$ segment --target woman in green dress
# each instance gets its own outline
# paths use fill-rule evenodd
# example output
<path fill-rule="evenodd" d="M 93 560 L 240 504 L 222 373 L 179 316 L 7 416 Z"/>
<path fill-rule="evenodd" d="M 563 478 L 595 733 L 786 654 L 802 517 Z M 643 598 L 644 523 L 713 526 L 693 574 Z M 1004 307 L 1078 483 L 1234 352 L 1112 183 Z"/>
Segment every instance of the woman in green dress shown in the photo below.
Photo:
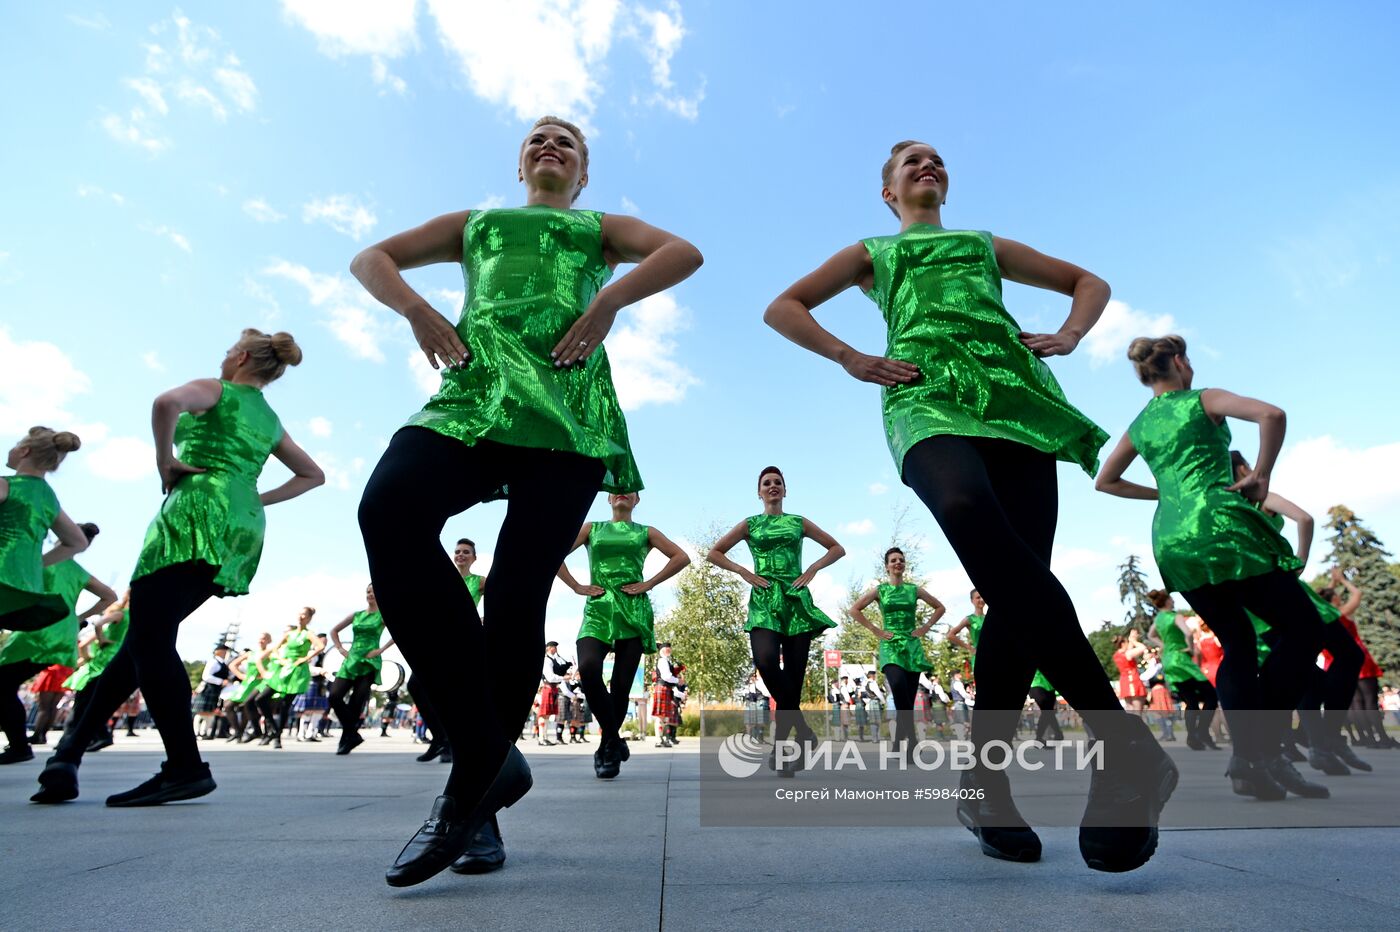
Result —
<path fill-rule="evenodd" d="M 1123 712 L 1081 627 L 1073 603 L 1050 566 L 1058 513 L 1056 459 L 1074 463 L 1092 475 L 1106 434 L 1068 402 L 1043 357 L 1070 354 L 1098 319 L 1110 298 L 1107 283 L 1083 269 L 988 232 L 943 228 L 942 211 L 950 179 L 942 156 L 929 144 L 905 140 L 895 145 L 881 172 L 882 199 L 899 220 L 899 233 L 865 239 L 842 250 L 771 303 L 764 320 L 794 342 L 841 365 L 855 379 L 881 385 L 885 431 L 897 472 L 929 508 L 973 583 L 990 605 L 975 663 L 977 698 L 972 737 L 977 749 L 977 766 L 963 774 L 965 795 L 957 810 L 988 856 L 1023 861 L 1038 860 L 1041 842 L 1014 807 L 1007 773 L 987 766 L 981 750 L 990 741 L 1011 742 L 1035 669 L 1042 669 L 1106 747 L 1107 768 L 1094 771 L 1079 838 L 1082 857 L 1094 870 L 1130 870 L 1146 862 L 1156 848 L 1159 812 L 1176 784 L 1176 769 L 1143 722 Z M 862 354 L 816 323 L 811 310 L 856 285 L 877 304 L 887 324 L 888 340 L 884 355 Z M 1056 333 L 1025 333 L 1001 299 L 1004 279 L 1072 296 L 1069 317 Z"/>
<path fill-rule="evenodd" d="M 0 630 L 35 631 L 65 619 L 70 611 L 59 594 L 45 589 L 43 569 L 74 557 L 87 548 L 87 539 L 77 525 L 64 513 L 45 477 L 60 466 L 67 454 L 81 447 L 77 434 L 36 426 L 8 452 L 7 465 L 14 474 L 0 478 Z M 46 535 L 52 529 L 59 543 L 47 552 L 42 550 Z"/>
<path fill-rule="evenodd" d="M 495 811 L 518 800 L 531 786 L 528 765 L 512 744 L 531 707 L 543 652 L 545 607 L 554 576 L 597 491 L 632 492 L 642 488 L 602 342 L 623 308 L 677 284 L 701 266 L 701 254 L 687 241 L 628 216 L 572 209 L 588 180 L 588 152 L 582 132 L 566 121 L 545 116 L 529 131 L 518 153 L 518 176 L 525 189 L 525 207 L 452 212 L 365 249 L 350 268 L 370 294 L 406 318 L 430 365 L 445 368 L 439 392 L 395 434 L 366 486 L 359 513 L 371 574 L 387 628 L 422 683 L 453 749 L 472 749 L 455 756 L 445 791 L 433 804 L 432 814 L 385 875 L 391 886 L 415 885 L 449 866 Z M 481 502 L 500 498 L 510 502 L 494 552 L 488 611 L 482 627 L 471 599 L 441 548 L 438 538 L 447 519 Z M 440 262 L 461 263 L 468 293 L 455 327 L 402 279 L 402 270 Z M 443 651 L 441 625 L 466 618 L 459 650 Z M 616 265 L 635 262 L 636 268 L 609 286 Z"/>
<path fill-rule="evenodd" d="M 580 529 L 570 553 L 586 544 L 590 572 L 588 585 L 579 584 L 566 565 L 561 564 L 557 576 L 576 593 L 586 597 L 583 621 L 577 637 L 576 654 L 583 690 L 600 730 L 601 742 L 594 754 L 595 775 L 608 780 L 618 775 L 620 764 L 631 756 L 625 741 L 620 737 L 619 728 L 625 718 L 634 676 L 643 655 L 656 653 L 653 608 L 647 593 L 691 563 L 687 554 L 656 528 L 635 523 L 631 518 L 641 496 L 634 492 L 612 494 L 607 498 L 612 512 L 610 521 L 586 522 Z M 655 548 L 668 560 L 649 580 L 644 577 L 645 558 Z M 609 651 L 615 655 L 610 684 L 603 681 L 603 662 Z"/>
<path fill-rule="evenodd" d="M 262 664 L 268 656 L 273 640 L 271 632 L 262 632 L 256 646 L 248 649 L 231 663 L 232 674 L 239 680 L 238 686 L 224 699 L 225 714 L 230 720 L 229 741 L 245 742 L 261 738 L 263 733 L 260 723 L 261 713 L 256 704 L 256 697 L 266 681 L 266 673 Z"/>
<path fill-rule="evenodd" d="M 360 734 L 360 722 L 373 686 L 379 684 L 383 662 L 382 655 L 394 643 L 392 639 L 380 644 L 384 626 L 372 585 L 366 588 L 366 608 L 348 616 L 330 630 L 329 635 L 332 645 L 344 658 L 329 693 L 330 705 L 341 724 L 342 733 L 336 754 L 345 756 L 365 740 Z M 352 642 L 348 649 L 342 642 L 338 633 L 348 627 L 352 630 Z"/>
<path fill-rule="evenodd" d="M 144 806 L 205 795 L 216 788 L 207 764 L 202 761 L 189 720 L 190 681 L 175 647 L 179 624 L 210 597 L 244 595 L 260 561 L 265 527 L 264 507 L 296 497 L 325 482 L 321 469 L 287 434 L 261 391 L 303 358 L 290 333 L 267 334 L 248 328 L 225 354 L 218 379 L 197 379 L 159 395 L 151 408 L 157 468 L 166 497 L 149 528 L 131 580 L 132 625 L 125 642 L 99 680 L 96 693 L 79 724 L 65 736 L 40 777 L 42 789 L 31 799 L 46 803 L 67 801 L 78 796 L 77 774 L 85 747 L 138 686 L 168 755 L 158 775 L 129 791 L 108 797 L 108 806 Z M 285 483 L 259 494 L 256 480 L 269 457 L 275 457 L 294 473 Z"/>
<path fill-rule="evenodd" d="M 1219 749 L 1209 733 L 1209 726 L 1218 705 L 1216 691 L 1197 661 L 1192 641 L 1193 633 L 1176 610 L 1170 592 L 1163 590 L 1150 590 L 1147 596 L 1157 610 L 1153 622 L 1153 630 L 1162 647 L 1161 654 L 1164 678 L 1171 692 L 1185 707 L 1186 744 L 1193 750 Z"/>
<path fill-rule="evenodd" d="M 1194 375 L 1182 337 L 1136 338 L 1127 351 L 1140 380 L 1154 395 L 1109 456 L 1095 484 L 1100 490 L 1122 497 L 1159 502 L 1153 521 L 1153 552 L 1166 589 L 1178 592 L 1207 621 L 1225 648 L 1215 684 L 1235 742 L 1228 772 L 1236 794 L 1281 800 L 1287 791 L 1314 798 L 1327 796 L 1327 788 L 1305 780 L 1282 752 L 1282 745 L 1323 638 L 1323 621 L 1296 577 L 1303 563 L 1254 503 L 1267 500 L 1271 471 L 1284 439 L 1285 413 L 1275 406 L 1220 389 L 1191 389 Z M 1231 417 L 1259 424 L 1260 450 L 1256 468 L 1238 480 L 1233 476 L 1229 453 L 1230 431 L 1225 421 Z M 1259 666 L 1251 612 L 1274 629 L 1269 660 Z M 1122 479 L 1124 471 L 1140 454 L 1158 483 L 1155 488 Z"/>
<path fill-rule="evenodd" d="M 290 719 L 293 704 L 297 696 L 306 692 L 312 680 L 311 664 L 325 646 L 324 642 L 309 630 L 309 624 L 316 612 L 315 607 L 305 606 L 299 614 L 297 624 L 289 628 L 271 649 L 270 654 L 273 660 L 269 677 L 256 694 L 255 702 L 268 728 L 260 745 L 271 745 L 276 749 L 282 749 L 281 736 Z"/>
<path fill-rule="evenodd" d="M 17 691 L 21 684 L 52 667 L 57 667 L 53 681 L 56 691 L 36 692 L 36 702 L 41 705 L 36 719 L 33 743 L 43 744 L 58 699 L 63 693 L 62 682 L 78 663 L 78 632 L 91 616 L 100 614 L 118 598 L 116 593 L 72 560 L 44 567 L 44 585 L 48 593 L 58 595 L 69 608 L 69 615 L 39 630 L 14 632 L 0 649 L 0 724 L 10 744 L 0 756 L 0 765 L 34 759 L 25 727 L 25 711 Z M 76 612 L 77 601 L 84 590 L 96 596 L 96 601 L 81 613 Z M 97 524 L 85 523 L 78 526 L 89 544 L 99 532 Z"/>
<path fill-rule="evenodd" d="M 895 743 L 904 743 L 911 753 L 914 735 L 913 712 L 920 674 L 934 672 L 921 640 L 946 613 L 946 607 L 923 587 L 905 581 L 906 557 L 901 548 L 891 547 L 885 552 L 885 567 L 888 579 L 862 594 L 847 610 L 851 618 L 871 631 L 879 641 L 878 652 L 880 668 L 893 696 L 896 712 Z M 882 623 L 878 626 L 866 617 L 864 609 L 878 601 Z M 918 602 L 923 602 L 933 613 L 921 625 L 917 619 Z"/>
<path fill-rule="evenodd" d="M 805 744 L 816 743 L 815 733 L 801 717 L 800 703 L 812 639 L 836 624 L 815 605 L 808 587 L 818 572 L 846 555 L 843 547 L 830 535 L 804 516 L 784 513 L 783 505 L 787 493 L 784 475 L 776 466 L 767 466 L 759 474 L 758 493 L 764 511 L 739 523 L 716 542 L 707 555 L 708 562 L 739 575 L 752 586 L 746 625 L 755 666 L 776 704 L 775 750 L 770 762 L 776 761 L 776 747 L 796 730 L 797 740 Z M 826 548 L 826 552 L 803 571 L 802 544 L 807 538 Z M 753 558 L 752 570 L 727 557 L 728 551 L 741 542 L 746 542 Z M 781 770 L 782 776 L 792 776 L 802 763 L 800 757 Z"/>
<path fill-rule="evenodd" d="M 128 589 L 118 600 L 107 608 L 88 634 L 79 640 L 78 648 L 79 666 L 64 682 L 65 687 L 74 691 L 74 699 L 65 730 L 65 736 L 76 728 L 97 691 L 97 681 L 120 649 L 125 640 L 130 621 Z M 115 743 L 107 721 L 103 721 L 85 751 L 99 751 Z"/>

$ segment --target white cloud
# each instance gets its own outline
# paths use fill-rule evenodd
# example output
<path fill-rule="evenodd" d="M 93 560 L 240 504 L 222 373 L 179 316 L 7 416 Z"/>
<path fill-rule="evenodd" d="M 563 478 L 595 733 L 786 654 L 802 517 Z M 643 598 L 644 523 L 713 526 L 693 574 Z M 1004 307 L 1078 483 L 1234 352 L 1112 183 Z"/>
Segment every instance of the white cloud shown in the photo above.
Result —
<path fill-rule="evenodd" d="M 137 93 L 152 111 L 161 115 L 165 115 L 170 111 L 159 84 L 149 77 L 126 79 L 124 83 L 129 88 Z"/>
<path fill-rule="evenodd" d="M 215 69 L 213 74 L 215 81 L 239 111 L 250 112 L 256 108 L 257 88 L 250 75 L 236 68 L 240 63 L 236 56 L 230 54 L 226 56 L 224 65 Z"/>
<path fill-rule="evenodd" d="M 275 223 L 285 219 L 285 215 L 275 209 L 262 197 L 257 197 L 245 201 L 242 206 L 243 212 L 258 223 Z"/>
<path fill-rule="evenodd" d="M 1318 540 L 1322 537 L 1321 526 L 1327 519 L 1327 508 L 1344 503 L 1366 521 L 1368 514 L 1400 505 L 1400 442 L 1394 442 L 1362 448 L 1348 448 L 1329 434 L 1288 444 L 1275 467 L 1270 487 L 1279 494 L 1295 502 L 1313 515 L 1319 525 Z"/>
<path fill-rule="evenodd" d="M 100 187 L 94 185 L 84 184 L 80 184 L 76 190 L 77 195 L 82 198 L 95 197 L 105 197 L 110 198 L 116 205 L 123 206 L 125 203 L 125 197 L 119 193 L 113 192 L 107 192 Z"/>
<path fill-rule="evenodd" d="M 144 232 L 165 238 L 178 248 L 187 253 L 192 253 L 192 246 L 187 237 L 165 225 L 152 226 L 143 224 L 139 229 Z"/>
<path fill-rule="evenodd" d="M 465 291 L 459 289 L 437 288 L 428 292 L 429 299 L 451 320 L 460 315 L 465 299 Z"/>
<path fill-rule="evenodd" d="M 314 416 L 309 420 L 308 425 L 309 430 L 312 435 L 319 438 L 326 438 L 331 436 L 333 432 L 333 425 L 330 420 L 322 416 Z"/>
<path fill-rule="evenodd" d="M 349 491 L 357 487 L 357 478 L 362 475 L 365 461 L 362 457 L 355 457 L 346 464 L 335 454 L 325 451 L 317 451 L 312 454 L 313 460 L 321 467 L 326 477 L 326 487 L 342 491 Z"/>
<path fill-rule="evenodd" d="M 859 536 L 871 534 L 876 528 L 874 521 L 868 518 L 864 518 L 859 520 L 841 524 L 838 529 L 840 533 Z"/>
<path fill-rule="evenodd" d="M 1141 336 L 1160 336 L 1177 331 L 1177 324 L 1172 314 L 1153 315 L 1134 309 L 1122 301 L 1110 300 L 1101 318 L 1086 336 L 1083 342 L 1089 353 L 1091 366 L 1097 368 L 1110 363 L 1126 363 L 1127 348 L 1132 339 Z"/>
<path fill-rule="evenodd" d="M 94 448 L 87 446 L 81 451 L 88 470 L 97 476 L 106 480 L 123 482 L 145 480 L 156 481 L 155 448 L 149 440 L 133 437 L 113 437 L 102 442 Z"/>
<path fill-rule="evenodd" d="M 699 383 L 698 378 L 675 359 L 677 344 L 673 336 L 688 326 L 688 314 L 668 291 L 648 297 L 623 311 L 622 319 L 605 341 L 620 404 L 624 410 L 634 410 L 648 404 L 674 403 L 683 399 L 688 388 Z"/>
<path fill-rule="evenodd" d="M 158 352 L 153 349 L 142 354 L 141 359 L 148 369 L 159 372 L 165 371 L 165 366 L 159 357 Z"/>
<path fill-rule="evenodd" d="M 72 429 L 76 418 L 67 408 L 73 398 L 90 390 L 92 381 L 56 344 L 40 341 L 17 341 L 6 327 L 0 326 L 0 438 L 16 438 L 35 425 L 44 425 L 57 429 Z"/>
<path fill-rule="evenodd" d="M 187 102 L 207 109 L 221 123 L 227 119 L 227 110 L 222 100 L 218 97 L 208 88 L 187 79 L 182 79 L 176 83 L 174 88 L 177 98 Z"/>
<path fill-rule="evenodd" d="M 262 321 L 268 325 L 280 317 L 280 306 L 272 292 L 264 285 L 250 277 L 245 276 L 243 280 L 243 293 L 258 302 Z"/>
<path fill-rule="evenodd" d="M 869 484 L 868 488 L 870 495 L 882 495 L 888 492 L 889 488 L 886 484 L 879 482 Z"/>
<path fill-rule="evenodd" d="M 502 208 L 505 204 L 505 196 L 498 194 L 490 194 L 484 198 L 471 209 L 481 211 Z"/>
<path fill-rule="evenodd" d="M 66 15 L 67 20 L 77 26 L 88 29 L 100 31 L 111 28 L 111 23 L 104 14 L 99 13 L 92 16 L 86 16 L 71 13 Z"/>
<path fill-rule="evenodd" d="M 416 27 L 416 0 L 282 0 L 283 13 L 288 19 L 310 31 L 317 38 L 318 50 L 332 58 L 350 54 L 366 54 L 387 58 L 399 57 L 417 46 Z"/>
<path fill-rule="evenodd" d="M 375 84 L 381 87 L 380 95 L 383 96 L 391 91 L 401 96 L 407 94 L 407 84 L 403 79 L 390 71 L 387 64 L 382 58 L 376 56 L 372 59 L 371 74 Z"/>
<path fill-rule="evenodd" d="M 138 147 L 151 155 L 156 155 L 167 149 L 170 143 L 168 139 L 156 135 L 150 131 L 149 125 L 142 108 L 133 108 L 128 117 L 124 118 L 115 114 L 109 114 L 102 118 L 101 125 L 112 138 L 120 142 Z"/>
<path fill-rule="evenodd" d="M 627 214 L 634 216 L 639 216 L 641 212 L 639 206 L 624 194 L 621 199 L 620 208 L 621 212 Z"/>
<path fill-rule="evenodd" d="M 376 225 L 377 217 L 370 208 L 362 203 L 354 195 L 341 194 L 307 202 L 303 207 L 303 221 L 307 223 L 322 222 L 333 229 L 358 241 Z"/>
<path fill-rule="evenodd" d="M 677 52 L 686 33 L 679 3 L 671 0 L 666 9 L 649 10 L 639 7 L 634 11 L 640 26 L 636 33 L 644 54 L 651 66 L 653 83 L 655 88 L 649 103 L 660 106 L 682 118 L 692 121 L 698 119 L 699 107 L 704 98 L 704 83 L 690 97 L 676 93 L 671 74 L 671 60 Z"/>
<path fill-rule="evenodd" d="M 321 323 L 356 357 L 377 362 L 385 361 L 382 346 L 391 334 L 383 316 L 360 287 L 341 276 L 316 273 L 306 267 L 278 259 L 263 270 L 264 275 L 291 281 L 303 287 L 312 306 L 323 309 L 324 313 Z"/>
<path fill-rule="evenodd" d="M 431 395 L 437 392 L 441 384 L 441 372 L 432 368 L 422 350 L 416 347 L 408 353 L 407 364 L 415 383 L 424 394 Z"/>

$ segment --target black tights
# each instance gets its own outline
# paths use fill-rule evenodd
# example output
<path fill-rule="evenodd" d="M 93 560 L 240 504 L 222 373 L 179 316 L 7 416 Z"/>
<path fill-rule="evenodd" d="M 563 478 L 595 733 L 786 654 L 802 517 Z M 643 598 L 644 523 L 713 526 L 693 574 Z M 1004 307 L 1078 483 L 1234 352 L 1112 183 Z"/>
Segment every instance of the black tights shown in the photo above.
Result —
<path fill-rule="evenodd" d="M 977 705 L 971 737 L 979 750 L 988 740 L 1011 742 L 1036 668 L 1044 672 L 1098 738 L 1115 739 L 1131 725 L 1080 625 L 1072 601 L 1050 568 L 1058 508 L 1055 458 L 1023 444 L 1002 440 L 944 435 L 921 440 L 905 455 L 902 478 L 931 511 L 977 590 L 989 606 L 979 638 L 975 662 Z M 1006 785 L 1006 775 L 978 767 L 979 776 Z"/>
<path fill-rule="evenodd" d="M 258 690 L 250 700 L 250 704 L 261 714 L 270 732 L 279 738 L 290 717 L 295 696 L 281 696 L 270 684 Z"/>
<path fill-rule="evenodd" d="M 882 671 L 894 701 L 896 712 L 895 732 L 893 738 L 896 744 L 905 743 L 906 747 L 912 746 L 916 738 L 913 719 L 913 709 L 918 686 L 918 674 L 891 663 L 883 666 Z"/>
<path fill-rule="evenodd" d="M 1297 707 L 1301 724 L 1307 736 L 1309 746 L 1321 750 L 1330 749 L 1339 738 L 1346 721 L 1352 698 L 1356 690 L 1360 670 L 1364 662 L 1364 654 L 1342 624 L 1335 622 L 1322 625 L 1322 647 L 1332 655 L 1332 661 L 1325 671 L 1313 665 L 1305 674 L 1306 688 Z"/>
<path fill-rule="evenodd" d="M 1281 569 L 1268 573 L 1201 587 L 1182 594 L 1199 615 L 1207 620 L 1225 649 L 1217 676 L 1216 686 L 1238 754 L 1248 760 L 1261 760 L 1278 754 L 1291 724 L 1292 712 L 1298 705 L 1308 682 L 1308 673 L 1323 643 L 1323 624 L 1317 610 L 1295 576 Z M 1258 664 L 1256 634 L 1247 610 L 1270 624 L 1270 653 L 1263 665 Z"/>
<path fill-rule="evenodd" d="M 583 690 L 604 740 L 617 738 L 630 701 L 630 689 L 642 656 L 642 643 L 639 637 L 622 639 L 610 645 L 596 638 L 587 637 L 578 639 L 576 646 L 577 661 Z M 615 655 L 614 665 L 610 684 L 605 684 L 602 677 L 603 661 L 610 649 Z"/>
<path fill-rule="evenodd" d="M 1184 720 L 1188 740 L 1193 738 L 1205 742 L 1218 700 L 1215 688 L 1206 680 L 1189 679 L 1172 684 L 1173 691 L 1177 699 L 1185 705 Z"/>
<path fill-rule="evenodd" d="M 329 704 L 340 723 L 345 736 L 358 733 L 362 716 L 370 695 L 374 679 L 374 674 L 366 674 L 353 679 L 340 677 L 332 684 L 329 691 Z M 349 702 L 345 701 L 348 694 Z"/>
<path fill-rule="evenodd" d="M 11 748 L 18 751 L 29 746 L 26 728 L 26 714 L 24 705 L 17 692 L 21 685 L 44 669 L 46 665 L 28 661 L 19 661 L 0 666 L 0 724 Z"/>
<path fill-rule="evenodd" d="M 1029 696 L 1040 710 L 1035 733 L 1035 739 L 1043 743 L 1048 740 L 1063 741 L 1063 733 L 1058 723 L 1056 711 L 1057 702 L 1056 695 L 1053 691 L 1037 686 L 1032 686 L 1029 690 Z"/>
<path fill-rule="evenodd" d="M 130 591 L 131 624 L 122 646 L 93 685 L 94 692 L 77 725 L 62 738 L 55 752 L 55 760 L 78 765 L 89 742 L 106 731 L 110 718 L 139 686 L 164 745 L 169 768 L 176 773 L 189 773 L 202 765 L 190 718 L 190 688 L 188 675 L 175 647 L 179 624 L 218 591 L 213 581 L 218 569 L 206 563 L 190 561 L 167 567 L 132 581 Z"/>
<path fill-rule="evenodd" d="M 1354 707 L 1364 733 L 1366 733 L 1372 743 L 1385 742 L 1388 737 L 1384 727 L 1384 719 L 1379 707 L 1379 680 L 1376 676 L 1358 679 L 1354 695 Z"/>
<path fill-rule="evenodd" d="M 539 682 L 546 605 L 552 583 L 598 490 L 605 471 L 602 461 L 567 452 L 510 446 L 483 440 L 472 446 L 417 426 L 398 430 L 368 481 L 358 512 L 375 593 L 387 626 L 439 718 L 455 756 L 445 793 L 471 806 L 484 794 L 529 712 Z M 509 501 L 494 552 L 490 581 L 489 616 L 479 625 L 476 607 L 439 538 L 448 519 L 496 495 L 506 487 Z M 461 650 L 442 650 L 444 625 Z"/>
<path fill-rule="evenodd" d="M 775 741 L 784 740 L 795 728 L 801 735 L 810 730 L 800 720 L 800 701 L 813 633 L 784 636 L 768 629 L 756 628 L 749 632 L 754 664 L 776 705 L 776 718 Z"/>

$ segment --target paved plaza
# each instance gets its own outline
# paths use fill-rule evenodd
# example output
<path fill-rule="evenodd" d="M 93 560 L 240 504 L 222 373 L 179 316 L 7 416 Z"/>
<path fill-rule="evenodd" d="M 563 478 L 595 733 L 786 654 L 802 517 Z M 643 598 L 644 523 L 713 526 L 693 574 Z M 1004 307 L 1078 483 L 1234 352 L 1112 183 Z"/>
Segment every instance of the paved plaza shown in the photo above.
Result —
<path fill-rule="evenodd" d="M 1400 781 L 1400 752 L 1367 752 L 1378 772 L 1328 780 L 1335 798 L 1326 802 L 1288 801 L 1317 826 L 1328 823 L 1310 807 L 1336 806 L 1342 822 L 1369 811 L 1386 827 L 1217 830 L 1186 827 L 1164 829 L 1158 854 L 1145 869 L 1122 875 L 1097 874 L 1082 865 L 1073 828 L 1044 828 L 1045 855 L 1037 865 L 1010 864 L 983 857 L 963 829 L 701 828 L 699 752 L 695 738 L 673 751 L 638 742 L 619 780 L 595 780 L 586 748 L 524 746 L 535 774 L 534 792 L 500 819 L 509 859 L 501 872 L 469 878 L 446 873 L 417 887 L 393 891 L 382 874 L 442 787 L 446 766 L 412 760 L 420 748 L 403 736 L 373 737 L 350 757 L 334 757 L 334 744 L 291 744 L 282 752 L 204 742 L 220 789 L 205 799 L 153 809 L 108 810 L 101 800 L 150 776 L 160 759 L 158 740 L 150 732 L 90 757 L 82 770 L 83 797 L 62 807 L 39 807 L 26 802 L 43 760 L 0 768 L 0 929 L 290 929 L 295 928 L 568 930 L 1033 929 L 1400 929 L 1400 801 L 1383 789 Z M 1173 749 L 1184 777 L 1163 824 L 1190 826 L 1193 803 L 1203 808 L 1227 792 L 1222 758 Z M 1062 803 L 1048 797 L 1026 800 L 1026 813 Z M 1061 805 L 1082 809 L 1082 792 Z"/>

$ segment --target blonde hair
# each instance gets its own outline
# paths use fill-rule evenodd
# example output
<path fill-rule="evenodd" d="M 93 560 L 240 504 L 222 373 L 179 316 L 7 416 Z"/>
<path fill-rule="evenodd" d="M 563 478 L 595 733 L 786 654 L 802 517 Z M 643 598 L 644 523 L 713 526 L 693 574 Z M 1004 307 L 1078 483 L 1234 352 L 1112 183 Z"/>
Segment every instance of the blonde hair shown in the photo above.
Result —
<path fill-rule="evenodd" d="M 892 146 L 889 157 L 882 167 L 881 174 L 882 188 L 887 188 L 893 176 L 895 161 L 903 150 L 915 145 L 929 145 L 917 140 L 903 140 Z M 887 206 L 896 217 L 900 216 L 898 211 L 893 204 L 885 202 Z"/>
<path fill-rule="evenodd" d="M 66 431 L 55 431 L 47 427 L 33 426 L 18 445 L 29 449 L 29 457 L 39 469 L 48 472 L 56 470 L 68 453 L 78 450 L 81 445 L 80 439 L 76 434 Z"/>
<path fill-rule="evenodd" d="M 586 175 L 589 167 L 589 151 L 585 136 L 581 129 L 574 123 L 552 115 L 545 115 L 535 121 L 531 128 L 531 133 L 543 126 L 554 126 L 564 129 L 574 136 L 578 143 L 581 159 L 581 175 Z M 576 201 L 582 192 L 582 184 L 572 194 L 572 201 Z M 521 147 L 523 153 L 524 142 Z"/>
<path fill-rule="evenodd" d="M 1157 338 L 1139 337 L 1131 342 L 1127 352 L 1127 357 L 1133 364 L 1138 377 L 1144 385 L 1150 385 L 1167 377 L 1170 373 L 1172 358 L 1186 355 L 1186 342 L 1182 337 L 1173 334 Z"/>
<path fill-rule="evenodd" d="M 297 366 L 303 359 L 302 351 L 290 333 L 280 332 L 270 335 L 253 328 L 246 328 L 236 344 L 236 348 L 249 354 L 252 373 L 264 382 L 269 383 L 281 377 L 287 366 Z"/>

